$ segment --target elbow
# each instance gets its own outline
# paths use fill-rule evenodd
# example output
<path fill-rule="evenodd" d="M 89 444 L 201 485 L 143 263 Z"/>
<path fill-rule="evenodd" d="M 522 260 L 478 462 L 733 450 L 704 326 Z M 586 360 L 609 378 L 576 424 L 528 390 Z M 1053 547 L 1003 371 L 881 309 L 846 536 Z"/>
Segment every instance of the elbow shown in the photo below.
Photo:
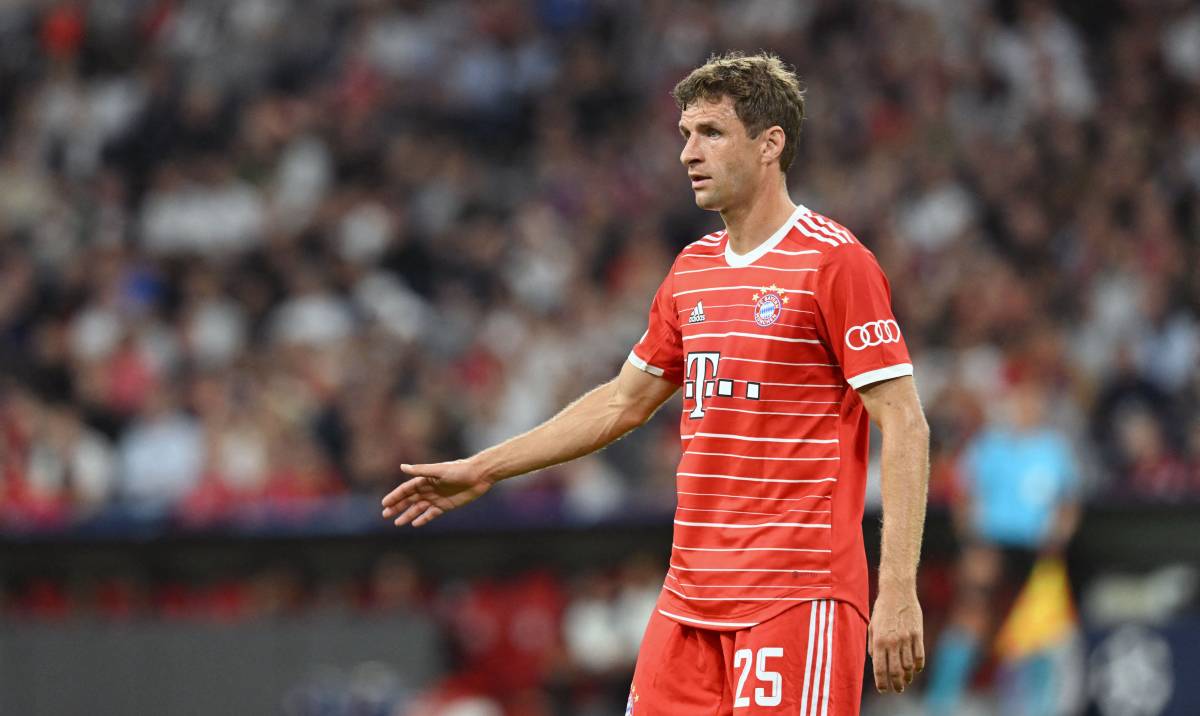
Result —
<path fill-rule="evenodd" d="M 626 431 L 634 429 L 643 425 L 649 421 L 656 411 L 656 406 L 642 403 L 633 403 L 624 410 L 622 416 L 622 422 Z"/>
<path fill-rule="evenodd" d="M 924 445 L 928 445 L 930 441 L 930 428 L 923 411 L 918 410 L 909 422 L 908 430 L 910 435 Z"/>
<path fill-rule="evenodd" d="M 891 423 L 894 434 L 904 436 L 906 440 L 921 444 L 928 445 L 930 437 L 930 428 L 923 411 L 919 409 L 907 410 L 895 415 Z M 886 426 L 884 432 L 888 432 Z"/>
<path fill-rule="evenodd" d="M 612 439 L 618 438 L 643 425 L 648 421 L 650 416 L 631 408 L 620 410 L 609 424 Z"/>
<path fill-rule="evenodd" d="M 618 393 L 614 380 L 610 388 L 611 392 L 608 401 L 609 411 L 617 430 L 617 434 L 622 435 L 645 424 L 655 414 L 657 406 L 649 401 L 630 399 Z"/>
<path fill-rule="evenodd" d="M 917 434 L 923 438 L 925 442 L 928 442 L 930 435 L 930 428 L 923 410 L 917 410 L 912 421 L 912 430 Z"/>
<path fill-rule="evenodd" d="M 626 405 L 622 415 L 628 423 L 628 430 L 638 428 L 650 421 L 652 417 L 656 414 L 662 403 L 662 399 L 656 399 L 651 396 L 638 396 L 638 398 L 631 401 Z"/>

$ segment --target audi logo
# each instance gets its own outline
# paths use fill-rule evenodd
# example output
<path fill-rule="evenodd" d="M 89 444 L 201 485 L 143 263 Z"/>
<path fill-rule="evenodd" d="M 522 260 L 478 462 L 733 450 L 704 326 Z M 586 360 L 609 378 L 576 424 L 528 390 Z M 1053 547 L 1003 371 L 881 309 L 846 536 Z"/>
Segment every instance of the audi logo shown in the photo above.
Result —
<path fill-rule="evenodd" d="M 898 343 L 901 339 L 901 333 L 896 320 L 887 319 L 874 321 L 851 327 L 845 333 L 845 345 L 852 350 L 860 351 L 870 347 L 890 343 Z"/>

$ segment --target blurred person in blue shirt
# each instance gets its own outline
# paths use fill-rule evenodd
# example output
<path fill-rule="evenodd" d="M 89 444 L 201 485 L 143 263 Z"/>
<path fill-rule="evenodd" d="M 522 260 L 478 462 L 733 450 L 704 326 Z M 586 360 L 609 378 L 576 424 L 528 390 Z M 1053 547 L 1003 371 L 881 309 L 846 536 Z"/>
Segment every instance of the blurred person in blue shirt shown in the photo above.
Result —
<path fill-rule="evenodd" d="M 1039 557 L 1060 556 L 1079 522 L 1078 490 L 1080 473 L 1067 435 L 1046 421 L 1046 388 L 1034 379 L 1026 379 L 1013 386 L 1002 402 L 1000 411 L 965 448 L 960 465 L 962 495 L 955 506 L 955 522 L 962 547 L 955 604 L 933 656 L 931 680 L 925 698 L 929 714 L 939 716 L 956 713 L 982 651 L 990 643 L 1017 590 L 1022 588 Z"/>

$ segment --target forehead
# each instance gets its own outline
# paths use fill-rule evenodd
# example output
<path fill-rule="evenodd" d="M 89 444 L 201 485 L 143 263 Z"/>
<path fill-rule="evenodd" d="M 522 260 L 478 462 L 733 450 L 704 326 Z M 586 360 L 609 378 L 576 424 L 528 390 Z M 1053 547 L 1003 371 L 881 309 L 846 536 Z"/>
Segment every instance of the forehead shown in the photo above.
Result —
<path fill-rule="evenodd" d="M 687 128 L 703 123 L 717 123 L 740 122 L 737 116 L 733 101 L 729 96 L 724 96 L 715 101 L 702 98 L 690 104 L 682 111 L 679 124 L 680 128 Z"/>

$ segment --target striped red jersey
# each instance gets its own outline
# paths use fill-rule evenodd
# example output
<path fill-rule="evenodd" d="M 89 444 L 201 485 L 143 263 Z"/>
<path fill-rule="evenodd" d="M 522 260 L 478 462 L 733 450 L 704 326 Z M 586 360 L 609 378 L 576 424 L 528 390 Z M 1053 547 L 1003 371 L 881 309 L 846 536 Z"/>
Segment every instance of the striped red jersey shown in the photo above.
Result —
<path fill-rule="evenodd" d="M 875 382 L 913 373 L 909 354 L 891 308 L 889 284 L 872 253 L 841 225 L 800 206 L 778 231 L 748 254 L 734 254 L 723 231 L 702 238 L 683 249 L 653 300 L 647 331 L 628 357 L 639 368 L 684 386 L 681 426 L 682 457 L 677 470 L 677 502 L 670 566 L 657 607 L 664 615 L 682 622 L 717 629 L 739 629 L 759 623 L 801 602 L 829 598 L 846 601 L 868 618 L 868 578 L 861 526 L 868 459 L 869 420 L 856 390 Z"/>

